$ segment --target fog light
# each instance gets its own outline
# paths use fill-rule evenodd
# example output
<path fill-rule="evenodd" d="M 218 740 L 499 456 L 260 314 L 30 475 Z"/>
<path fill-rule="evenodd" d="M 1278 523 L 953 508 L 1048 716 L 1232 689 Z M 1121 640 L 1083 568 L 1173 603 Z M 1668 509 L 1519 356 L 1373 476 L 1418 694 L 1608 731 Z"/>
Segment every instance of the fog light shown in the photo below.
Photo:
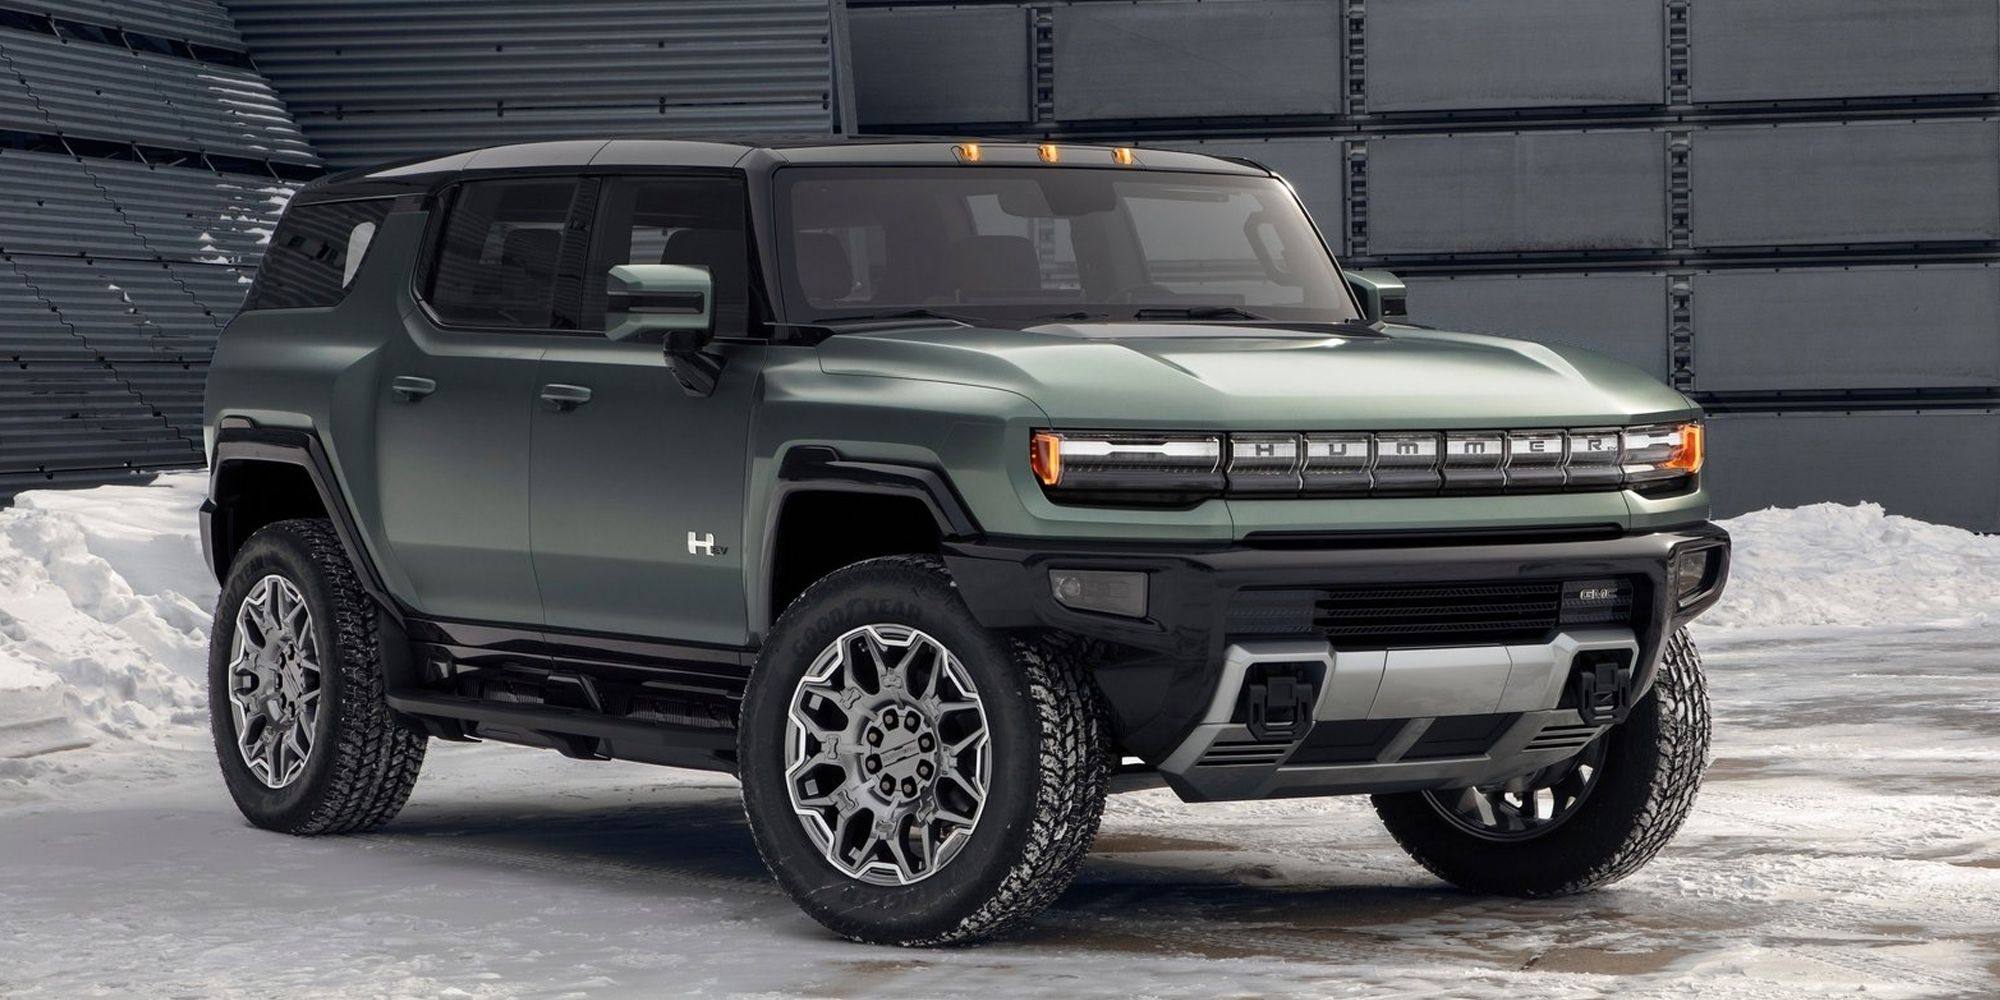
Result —
<path fill-rule="evenodd" d="M 1713 550 L 1709 547 L 1681 549 L 1675 553 L 1669 567 L 1669 583 L 1676 597 L 1677 604 L 1684 605 L 1700 592 L 1708 575 Z"/>
<path fill-rule="evenodd" d="M 1147 576 L 1144 572 L 1058 569 L 1049 573 L 1053 596 L 1059 603 L 1071 609 L 1104 613 L 1142 619 L 1147 614 Z"/>

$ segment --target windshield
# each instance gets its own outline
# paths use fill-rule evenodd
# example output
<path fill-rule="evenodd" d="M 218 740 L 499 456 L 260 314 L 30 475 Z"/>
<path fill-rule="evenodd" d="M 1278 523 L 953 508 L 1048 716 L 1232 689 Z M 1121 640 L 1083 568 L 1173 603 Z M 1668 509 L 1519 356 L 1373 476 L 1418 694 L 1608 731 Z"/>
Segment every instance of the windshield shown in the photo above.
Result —
<path fill-rule="evenodd" d="M 1105 169 L 970 167 L 789 168 L 778 172 L 784 291 L 793 322 L 807 323 L 917 311 L 1015 327 L 1051 322 L 1198 319 L 1208 322 L 1353 322 L 1359 317 L 1331 259 L 1290 190 L 1275 178 Z"/>

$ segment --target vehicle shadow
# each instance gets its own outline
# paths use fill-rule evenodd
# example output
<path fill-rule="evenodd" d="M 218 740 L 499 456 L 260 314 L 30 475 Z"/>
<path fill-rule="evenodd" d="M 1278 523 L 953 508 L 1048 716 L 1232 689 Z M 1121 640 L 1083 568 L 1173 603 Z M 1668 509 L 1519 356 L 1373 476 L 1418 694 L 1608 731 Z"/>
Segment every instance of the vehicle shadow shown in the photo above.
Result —
<path fill-rule="evenodd" d="M 1469 932 L 1469 936 L 1576 918 L 1574 906 L 1486 899 L 1438 885 L 1380 884 L 1380 875 L 1322 864 L 1310 871 L 1310 884 L 1270 880 L 1251 846 L 1127 833 L 1106 836 L 1075 885 L 1031 927 L 1009 939 L 1008 947 L 1055 947 L 1220 957 L 1275 955 L 1301 960 L 1349 963 L 1392 948 L 1407 950 L 1418 941 Z M 675 789 L 622 804 L 606 804 L 601 797 L 415 806 L 373 841 L 441 861 L 599 884 L 600 890 L 628 896 L 683 892 L 726 892 L 756 908 L 780 916 L 791 908 L 757 855 L 733 789 Z M 1444 958 L 1476 943 L 1431 940 L 1421 950 Z M 802 921 L 801 934 L 821 934 Z"/>

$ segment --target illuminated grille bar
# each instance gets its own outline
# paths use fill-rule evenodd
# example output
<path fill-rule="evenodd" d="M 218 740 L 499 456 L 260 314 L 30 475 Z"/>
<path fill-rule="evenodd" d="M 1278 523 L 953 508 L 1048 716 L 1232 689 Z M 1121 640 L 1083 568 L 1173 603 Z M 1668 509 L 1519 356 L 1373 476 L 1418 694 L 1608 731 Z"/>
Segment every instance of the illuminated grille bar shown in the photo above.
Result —
<path fill-rule="evenodd" d="M 1030 445 L 1030 466 L 1050 496 L 1087 503 L 1147 502 L 1188 503 L 1215 496 L 1264 497 L 1422 496 L 1633 489 L 1656 496 L 1691 488 L 1702 463 L 1703 433 L 1698 422 L 1614 428 L 1301 433 L 1271 432 L 1216 433 L 1103 431 L 1035 431 Z"/>
<path fill-rule="evenodd" d="M 1231 434 L 1226 461 L 1227 492 L 1241 495 L 1279 492 L 1321 495 L 1406 494 L 1615 489 L 1625 485 L 1675 478 L 1675 474 L 1657 475 L 1651 467 L 1628 469 L 1623 459 L 1629 454 L 1651 461 L 1673 428 L 1500 431 L 1288 434 Z"/>

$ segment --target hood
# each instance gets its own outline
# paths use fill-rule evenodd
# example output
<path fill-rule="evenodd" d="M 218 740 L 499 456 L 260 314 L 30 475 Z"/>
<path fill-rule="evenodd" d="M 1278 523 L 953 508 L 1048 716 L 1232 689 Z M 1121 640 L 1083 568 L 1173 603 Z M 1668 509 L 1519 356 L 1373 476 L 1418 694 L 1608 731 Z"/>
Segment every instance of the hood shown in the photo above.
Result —
<path fill-rule="evenodd" d="M 1672 419 L 1693 414 L 1693 403 L 1651 376 L 1592 352 L 1480 335 L 1391 327 L 1377 337 L 1187 323 L 1052 324 L 1023 330 L 931 328 L 849 332 L 830 337 L 818 346 L 823 371 L 981 385 L 1010 390 L 1034 400 L 1058 427 L 1278 429 L 1374 429 L 1468 427 L 1589 426 Z"/>

